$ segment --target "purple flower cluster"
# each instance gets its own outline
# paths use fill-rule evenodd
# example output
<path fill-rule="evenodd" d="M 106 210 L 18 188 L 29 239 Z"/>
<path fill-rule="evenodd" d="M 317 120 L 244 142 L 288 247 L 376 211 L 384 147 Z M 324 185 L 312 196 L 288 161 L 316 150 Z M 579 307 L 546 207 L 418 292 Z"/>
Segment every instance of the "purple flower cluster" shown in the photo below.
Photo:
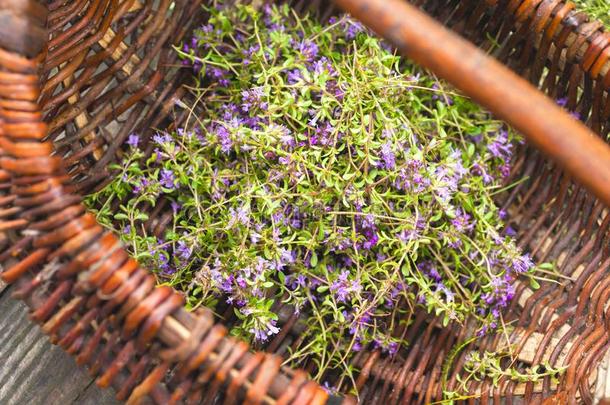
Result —
<path fill-rule="evenodd" d="M 230 132 L 225 125 L 219 124 L 216 128 L 215 133 L 217 137 L 220 146 L 223 153 L 228 154 L 232 150 L 233 146 L 233 142 Z"/>
<path fill-rule="evenodd" d="M 139 135 L 135 134 L 130 134 L 128 138 L 126 143 L 133 148 L 137 148 L 139 144 L 140 140 L 140 139 Z"/>
<path fill-rule="evenodd" d="M 236 209 L 230 208 L 229 212 L 230 218 L 227 226 L 229 229 L 239 224 L 246 226 L 250 224 L 250 212 L 249 208 L 245 206 L 242 206 Z"/>
<path fill-rule="evenodd" d="M 382 162 L 380 167 L 384 168 L 388 170 L 393 170 L 396 165 L 396 158 L 394 153 L 392 149 L 392 143 L 389 141 L 381 145 L 380 154 Z"/>
<path fill-rule="evenodd" d="M 345 35 L 345 39 L 350 41 L 354 40 L 359 33 L 367 32 L 366 27 L 361 23 L 355 20 L 346 18 L 344 17 L 340 19 L 334 16 L 330 17 L 328 22 L 330 25 L 339 24 L 343 30 Z"/>
<path fill-rule="evenodd" d="M 186 242 L 185 240 L 179 240 L 177 246 L 175 252 L 174 252 L 180 260 L 185 261 L 189 260 L 192 254 L 193 249 L 191 244 Z"/>
<path fill-rule="evenodd" d="M 309 40 L 303 40 L 296 46 L 298 50 L 306 61 L 313 62 L 317 57 L 319 52 L 319 48 L 317 44 L 313 41 Z"/>
<path fill-rule="evenodd" d="M 217 67 L 212 67 L 214 68 L 209 69 L 209 74 L 210 78 L 216 82 L 217 82 L 220 87 L 228 87 L 230 84 L 229 74 L 228 71 L 222 69 Z"/>
<path fill-rule="evenodd" d="M 498 276 L 491 279 L 491 290 L 483 294 L 481 298 L 487 307 L 481 311 L 491 313 L 493 319 L 487 324 L 482 327 L 477 333 L 479 336 L 483 336 L 488 330 L 492 330 L 497 328 L 501 310 L 507 307 L 514 297 L 515 293 L 515 288 L 512 282 L 512 278 L 508 273 L 503 276 Z"/>
<path fill-rule="evenodd" d="M 362 286 L 358 280 L 350 280 L 350 272 L 347 270 L 343 270 L 339 275 L 335 281 L 331 284 L 330 289 L 333 293 L 338 302 L 345 302 L 349 301 L 350 297 L 353 295 L 359 294 L 362 290 Z"/>
<path fill-rule="evenodd" d="M 488 149 L 492 156 L 500 159 L 505 163 L 509 162 L 512 156 L 512 145 L 508 138 L 508 133 L 505 129 L 501 129 L 503 130 L 498 131 L 492 142 L 488 144 Z"/>
<path fill-rule="evenodd" d="M 169 169 L 161 169 L 160 174 L 159 182 L 161 186 L 167 189 L 171 190 L 175 189 L 178 185 L 179 183 L 177 179 L 176 179 L 173 171 Z"/>
<path fill-rule="evenodd" d="M 262 87 L 256 87 L 249 90 L 242 90 L 242 103 L 241 108 L 244 113 L 251 113 L 254 109 L 267 110 L 267 103 L 263 101 L 264 93 Z"/>
<path fill-rule="evenodd" d="M 335 132 L 335 128 L 331 123 L 327 122 L 322 124 L 318 124 L 311 120 L 310 121 L 310 125 L 314 126 L 314 130 L 309 132 L 309 144 L 312 146 L 318 145 L 323 146 L 329 146 L 333 144 L 333 136 Z"/>
<path fill-rule="evenodd" d="M 408 243 L 417 240 L 421 238 L 423 234 L 427 224 L 423 217 L 419 216 L 414 222 L 411 229 L 402 229 L 398 235 L 398 239 L 405 243 Z"/>
<path fill-rule="evenodd" d="M 379 239 L 378 230 L 373 216 L 369 214 L 365 216 L 358 216 L 358 221 L 357 221 L 359 233 L 364 237 L 364 240 L 359 244 L 362 249 L 366 250 L 370 250 L 377 245 Z"/>
<path fill-rule="evenodd" d="M 458 208 L 455 218 L 450 221 L 454 228 L 456 232 L 461 233 L 468 233 L 472 232 L 476 224 L 471 215 L 465 212 L 462 208 Z"/>
<path fill-rule="evenodd" d="M 534 262 L 527 256 L 520 256 L 498 219 L 489 193 L 509 171 L 514 147 L 507 131 L 482 124 L 473 135 L 458 133 L 425 115 L 415 127 L 402 112 L 415 113 L 422 104 L 427 111 L 440 106 L 457 114 L 469 104 L 447 96 L 437 83 L 418 74 L 404 75 L 396 69 L 398 58 L 381 50 L 378 41 L 363 34 L 365 28 L 347 17 L 330 22 L 337 25 L 328 31 L 308 30 L 307 24 L 286 25 L 276 7 L 266 6 L 255 30 L 248 30 L 247 20 L 257 11 L 242 9 L 239 19 L 216 18 L 218 11 L 211 10 L 210 23 L 195 34 L 196 42 L 183 46 L 191 61 L 203 62 L 198 80 L 205 89 L 206 113 L 199 128 L 180 129 L 175 138 L 165 133 L 155 134 L 152 139 L 157 155 L 158 182 L 170 199 L 185 204 L 171 203 L 177 230 L 196 229 L 197 237 L 172 238 L 170 251 L 156 252 L 163 274 L 185 274 L 184 267 L 206 268 L 203 289 L 208 303 L 225 302 L 234 307 L 241 334 L 263 343 L 279 331 L 275 314 L 278 302 L 286 300 L 298 310 L 317 311 L 322 322 L 332 322 L 353 344 L 354 351 L 372 347 L 392 356 L 399 351 L 399 340 L 384 333 L 406 307 L 420 306 L 447 319 L 463 319 L 475 313 L 487 322 L 483 333 L 497 327 L 499 313 L 514 299 L 514 278 L 531 270 Z M 192 176 L 197 198 L 179 196 L 174 191 L 189 191 L 177 181 Z M 152 188 L 137 174 L 129 180 L 143 190 Z M 410 91 L 388 85 L 402 79 Z M 141 140 L 130 136 L 126 144 L 136 148 Z M 181 155 L 183 168 L 171 166 Z"/>
<path fill-rule="evenodd" d="M 142 177 L 139 181 L 134 187 L 133 191 L 137 194 L 141 194 L 150 184 L 151 183 L 149 179 L 145 177 Z"/>
<path fill-rule="evenodd" d="M 266 322 L 261 324 L 256 327 L 249 330 L 253 335 L 255 340 L 260 342 L 264 342 L 268 340 L 270 336 L 277 334 L 280 330 L 276 325 L 276 320 L 271 319 Z"/>
<path fill-rule="evenodd" d="M 400 170 L 394 183 L 394 187 L 399 190 L 402 190 L 407 192 L 420 193 L 424 191 L 430 187 L 431 183 L 430 179 L 426 173 L 423 161 L 416 159 L 408 159 L 405 165 Z"/>

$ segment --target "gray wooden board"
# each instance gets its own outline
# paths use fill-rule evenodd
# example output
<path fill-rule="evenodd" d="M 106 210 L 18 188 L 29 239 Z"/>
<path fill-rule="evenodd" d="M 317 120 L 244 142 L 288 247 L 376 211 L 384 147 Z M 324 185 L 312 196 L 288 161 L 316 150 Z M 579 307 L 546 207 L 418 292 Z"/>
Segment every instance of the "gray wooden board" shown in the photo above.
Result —
<path fill-rule="evenodd" d="M 21 405 L 26 404 L 57 405 L 78 404 L 113 405 L 118 404 L 112 391 L 99 389 L 85 370 L 77 366 L 73 358 L 56 346 L 52 345 L 37 325 L 33 324 L 27 317 L 27 308 L 24 303 L 10 298 L 10 288 L 4 289 L 0 284 L 0 405 Z"/>

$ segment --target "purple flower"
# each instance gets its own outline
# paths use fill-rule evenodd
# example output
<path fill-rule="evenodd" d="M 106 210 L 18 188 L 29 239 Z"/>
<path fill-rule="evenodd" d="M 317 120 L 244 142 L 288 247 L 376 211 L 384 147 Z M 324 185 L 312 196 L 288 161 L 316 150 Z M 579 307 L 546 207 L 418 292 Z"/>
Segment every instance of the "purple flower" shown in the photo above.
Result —
<path fill-rule="evenodd" d="M 326 90 L 334 96 L 338 101 L 342 101 L 345 95 L 345 92 L 342 87 L 337 81 L 333 80 L 329 80 L 326 84 Z"/>
<path fill-rule="evenodd" d="M 417 265 L 418 269 L 424 273 L 427 276 L 436 282 L 441 282 L 442 278 L 438 271 L 436 266 L 430 261 L 426 261 L 422 262 Z"/>
<path fill-rule="evenodd" d="M 582 114 L 576 111 L 572 111 L 569 113 L 574 119 L 578 120 L 582 120 Z"/>
<path fill-rule="evenodd" d="M 472 217 L 468 213 L 464 212 L 461 208 L 458 208 L 455 218 L 451 220 L 451 223 L 455 229 L 459 233 L 464 233 L 471 232 L 475 225 L 475 221 L 471 221 Z"/>
<path fill-rule="evenodd" d="M 230 219 L 229 218 L 228 228 L 231 228 L 238 224 L 247 225 L 250 223 L 250 212 L 249 208 L 245 206 L 241 206 L 236 211 L 233 207 L 229 209 Z"/>
<path fill-rule="evenodd" d="M 222 69 L 217 67 L 214 67 L 210 69 L 210 74 L 212 78 L 217 80 L 219 86 L 224 87 L 228 87 L 230 83 L 230 81 L 225 77 L 227 77 L 227 73 L 226 71 Z"/>
<path fill-rule="evenodd" d="M 213 25 L 208 23 L 208 24 L 200 26 L 199 29 L 202 32 L 198 32 L 196 33 L 199 37 L 203 37 L 202 34 L 209 34 L 213 33 L 214 29 L 214 27 Z"/>
<path fill-rule="evenodd" d="M 402 242 L 407 243 L 411 241 L 415 240 L 420 236 L 416 230 L 410 230 L 404 229 L 406 230 L 402 230 L 399 234 L 398 237 Z"/>
<path fill-rule="evenodd" d="M 146 177 L 142 177 L 139 183 L 135 186 L 133 191 L 138 194 L 142 192 L 150 183 L 150 182 Z"/>
<path fill-rule="evenodd" d="M 421 304 L 425 304 L 427 303 L 427 299 L 426 295 L 422 292 L 420 292 L 417 296 L 417 303 Z"/>
<path fill-rule="evenodd" d="M 172 142 L 172 140 L 171 136 L 167 133 L 164 132 L 160 134 L 158 133 L 153 136 L 153 141 L 157 143 L 159 145 L 164 145 L 164 144 Z"/>
<path fill-rule="evenodd" d="M 448 95 L 441 92 L 434 91 L 432 95 L 432 100 L 438 100 L 447 104 L 448 105 L 453 105 L 453 99 Z M 441 89 L 438 83 L 434 83 L 431 87 L 432 90 L 439 90 Z"/>
<path fill-rule="evenodd" d="M 328 59 L 327 57 L 323 57 L 318 60 L 314 62 L 312 66 L 314 74 L 318 76 L 322 75 L 324 73 L 328 73 L 332 77 L 337 77 L 337 72 L 332 63 Z"/>
<path fill-rule="evenodd" d="M 298 51 L 302 54 L 307 61 L 312 62 L 318 55 L 319 50 L 318 45 L 314 42 L 309 40 L 305 40 L 298 45 Z"/>
<path fill-rule="evenodd" d="M 463 163 L 461 155 L 458 151 L 456 151 L 451 154 L 451 159 L 454 161 L 450 164 L 450 168 L 453 173 L 453 175 L 458 179 L 462 179 L 467 173 L 468 175 L 468 171 L 463 165 Z"/>
<path fill-rule="evenodd" d="M 286 129 L 283 133 L 280 138 L 280 143 L 281 141 L 282 145 L 289 149 L 295 148 L 296 146 L 296 141 L 294 137 L 290 132 L 290 131 Z"/>
<path fill-rule="evenodd" d="M 168 169 L 162 169 L 160 173 L 160 177 L 159 181 L 162 187 L 172 190 L 176 187 L 178 182 L 175 178 L 175 176 L 172 170 Z"/>
<path fill-rule="evenodd" d="M 345 29 L 346 39 L 351 40 L 353 40 L 360 33 L 365 31 L 364 26 L 360 23 L 356 21 L 352 20 L 346 20 L 346 27 Z"/>
<path fill-rule="evenodd" d="M 474 163 L 476 164 L 473 164 L 471 169 L 471 173 L 476 176 L 482 176 L 484 184 L 489 184 L 493 182 L 494 180 L 493 176 L 487 173 L 484 166 L 478 163 Z"/>
<path fill-rule="evenodd" d="M 325 381 L 322 386 L 322 387 L 326 392 L 327 394 L 332 395 L 337 395 L 339 391 L 338 390 L 337 388 L 331 386 L 329 382 L 327 381 Z"/>
<path fill-rule="evenodd" d="M 369 214 L 360 218 L 362 218 L 361 224 L 363 228 L 372 228 L 376 227 L 375 219 L 373 215 Z"/>
<path fill-rule="evenodd" d="M 243 112 L 247 113 L 256 108 L 263 110 L 267 110 L 267 104 L 262 101 L 264 96 L 264 92 L 262 87 L 256 87 L 249 90 L 243 90 L 241 96 L 242 94 L 242 103 L 241 108 Z"/>
<path fill-rule="evenodd" d="M 216 134 L 223 153 L 228 154 L 231 150 L 233 146 L 233 142 L 231 138 L 229 130 L 223 125 L 219 125 L 216 130 Z"/>
<path fill-rule="evenodd" d="M 527 254 L 515 258 L 512 263 L 512 267 L 513 271 L 517 274 L 527 273 L 534 267 L 534 263 L 529 255 Z"/>
<path fill-rule="evenodd" d="M 232 292 L 234 288 L 233 283 L 234 285 L 234 276 L 232 275 L 228 275 L 230 276 L 225 277 L 222 279 L 222 283 L 220 285 L 221 290 L 225 292 L 226 293 L 230 293 Z"/>
<path fill-rule="evenodd" d="M 511 166 L 509 163 L 507 163 L 500 166 L 500 172 L 503 178 L 506 178 L 510 176 L 511 171 L 512 167 Z"/>
<path fill-rule="evenodd" d="M 243 289 L 247 288 L 247 282 L 245 278 L 241 275 L 239 277 L 238 275 L 236 282 L 239 287 Z"/>
<path fill-rule="evenodd" d="M 384 349 L 390 356 L 394 356 L 397 353 L 399 348 L 399 344 L 396 342 L 390 342 Z"/>
<path fill-rule="evenodd" d="M 349 271 L 345 270 L 340 273 L 338 278 L 332 283 L 330 287 L 330 291 L 334 293 L 337 301 L 342 302 L 346 302 L 349 297 L 351 290 L 351 284 L 348 279 L 350 274 Z"/>
<path fill-rule="evenodd" d="M 174 273 L 176 271 L 169 264 L 169 260 L 167 255 L 166 255 L 164 251 L 158 251 L 160 252 L 155 252 L 153 253 L 158 253 L 158 260 L 159 268 L 164 275 L 170 275 Z"/>
<path fill-rule="evenodd" d="M 335 128 L 330 122 L 322 123 L 316 126 L 315 119 L 311 119 L 309 125 L 310 125 L 315 127 L 314 134 L 310 136 L 310 141 L 312 145 L 318 144 L 318 143 L 324 146 L 328 146 L 332 144 L 332 136 L 335 130 Z"/>
<path fill-rule="evenodd" d="M 392 144 L 388 141 L 382 145 L 380 153 L 383 163 L 382 167 L 388 170 L 394 170 L 396 161 L 394 152 L 392 150 Z"/>
<path fill-rule="evenodd" d="M 308 281 L 307 277 L 302 274 L 299 274 L 295 276 L 293 275 L 287 275 L 285 279 L 285 285 L 293 290 L 295 290 L 298 288 L 302 288 L 307 286 Z"/>
<path fill-rule="evenodd" d="M 256 44 L 247 49 L 242 51 L 243 57 L 242 64 L 246 65 L 250 64 L 252 56 L 260 50 L 260 45 Z"/>
<path fill-rule="evenodd" d="M 498 306 L 502 308 L 507 306 L 514 297 L 515 293 L 515 287 L 510 283 L 510 279 L 507 279 L 507 277 L 494 277 L 491 281 L 490 286 L 491 290 L 484 293 L 481 297 L 486 304 L 490 306 L 494 305 Z"/>
<path fill-rule="evenodd" d="M 130 146 L 137 149 L 140 139 L 139 135 L 135 134 L 130 134 L 126 143 Z"/>
<path fill-rule="evenodd" d="M 295 252 L 283 248 L 281 249 L 280 250 L 280 261 L 284 264 L 291 264 L 295 263 L 296 259 L 296 255 Z"/>
<path fill-rule="evenodd" d="M 192 253 L 192 248 L 187 245 L 184 241 L 180 240 L 177 245 L 177 247 L 175 252 L 180 259 L 184 260 L 188 260 L 190 257 Z"/>
<path fill-rule="evenodd" d="M 442 294 L 445 295 L 445 299 L 447 303 L 451 303 L 454 302 L 455 293 L 454 293 L 446 286 L 441 282 L 439 282 L 435 285 L 436 289 L 436 292 L 444 293 Z"/>
<path fill-rule="evenodd" d="M 566 107 L 568 103 L 568 99 L 567 97 L 563 97 L 556 100 L 557 105 L 561 107 Z"/>
<path fill-rule="evenodd" d="M 377 235 L 376 229 L 370 228 L 368 228 L 363 231 L 363 235 L 364 235 L 366 239 L 362 246 L 365 250 L 369 250 L 376 246 L 379 240 L 378 233 Z"/>
<path fill-rule="evenodd" d="M 297 83 L 302 79 L 302 75 L 300 70 L 298 69 L 294 69 L 287 72 L 287 81 L 289 85 L 293 85 Z"/>
<path fill-rule="evenodd" d="M 272 320 L 262 321 L 259 318 L 258 322 L 260 326 L 250 329 L 250 333 L 253 334 L 256 341 L 263 342 L 267 340 L 271 336 L 279 333 L 280 329 L 276 325 L 276 321 Z"/>
<path fill-rule="evenodd" d="M 488 149 L 492 156 L 502 159 L 504 161 L 508 161 L 512 155 L 512 145 L 508 139 L 508 132 L 505 130 L 500 130 L 496 135 L 493 141 L 488 145 Z"/>

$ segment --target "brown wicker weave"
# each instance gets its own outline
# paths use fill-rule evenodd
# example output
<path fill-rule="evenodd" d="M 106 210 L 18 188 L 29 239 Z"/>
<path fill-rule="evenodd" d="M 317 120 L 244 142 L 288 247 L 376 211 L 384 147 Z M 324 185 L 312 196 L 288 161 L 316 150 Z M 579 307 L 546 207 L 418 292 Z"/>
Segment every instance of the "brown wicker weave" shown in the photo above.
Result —
<path fill-rule="evenodd" d="M 0 0 L 0 232 L 2 279 L 15 284 L 15 297 L 26 300 L 32 309 L 32 317 L 54 341 L 88 367 L 100 386 L 115 386 L 118 398 L 133 403 L 223 403 L 312 404 L 353 402 L 352 398 L 331 398 L 317 384 L 308 381 L 305 372 L 281 368 L 281 351 L 299 339 L 298 318 L 286 308 L 282 331 L 262 352 L 251 352 L 246 345 L 226 336 L 227 330 L 206 310 L 193 314 L 182 309 L 182 297 L 165 287 L 155 288 L 154 278 L 125 254 L 116 237 L 103 230 L 81 204 L 77 195 L 101 188 L 109 178 L 108 164 L 121 158 L 123 140 L 134 131 L 149 137 L 153 129 L 182 124 L 187 114 L 175 102 L 188 94 L 181 85 L 189 76 L 180 72 L 172 46 L 205 18 L 195 0 L 57 0 L 44 3 L 33 0 Z M 604 393 L 606 376 L 598 375 L 598 366 L 608 349 L 607 305 L 610 300 L 610 215 L 603 204 L 532 147 L 523 146 L 514 163 L 513 178 L 530 177 L 501 198 L 501 203 L 510 213 L 512 226 L 519 231 L 519 244 L 541 261 L 557 261 L 560 272 L 571 280 L 563 286 L 545 285 L 535 292 L 519 284 L 517 296 L 504 319 L 516 321 L 512 337 L 519 360 L 525 365 L 547 361 L 556 366 L 570 365 L 558 385 L 546 379 L 536 384 L 507 382 L 494 389 L 488 380 L 470 386 L 480 403 L 515 403 L 592 403 L 595 389 Z M 417 5 L 488 50 L 493 36 L 502 45 L 493 54 L 555 98 L 568 96 L 568 108 L 576 110 L 596 133 L 610 133 L 610 35 L 564 0 L 414 0 Z M 388 359 L 378 351 L 361 352 L 352 360 L 358 371 L 359 400 L 363 403 L 428 403 L 442 398 L 442 389 L 453 389 L 468 348 L 457 354 L 444 379 L 441 368 L 453 349 L 469 332 L 455 324 L 443 329 L 432 317 L 421 310 L 407 330 L 393 331 L 405 335 L 411 346 Z M 162 200 L 151 214 L 146 227 L 160 235 L 171 215 Z M 326 1 L 292 1 L 298 11 L 311 7 L 326 19 L 334 10 Z M 596 179 L 585 183 L 602 196 L 610 180 L 593 171 L 574 175 Z M 497 347 L 500 338 L 491 336 L 469 344 L 479 350 Z M 599 159 L 608 149 L 592 153 L 590 161 L 602 163 L 598 173 L 608 173 L 609 163 Z M 560 115 L 556 117 L 576 134 L 586 135 L 580 126 Z M 385 4 L 379 1 L 340 1 L 345 7 Z M 222 322 L 231 323 L 229 310 Z M 553 154 L 552 145 L 542 147 Z"/>

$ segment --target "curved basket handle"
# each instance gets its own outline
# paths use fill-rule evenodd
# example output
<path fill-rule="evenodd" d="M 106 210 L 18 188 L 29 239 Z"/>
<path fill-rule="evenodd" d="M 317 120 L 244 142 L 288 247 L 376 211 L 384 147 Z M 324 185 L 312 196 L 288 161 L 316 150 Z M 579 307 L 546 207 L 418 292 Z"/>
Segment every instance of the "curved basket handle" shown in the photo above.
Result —
<path fill-rule="evenodd" d="M 223 386 L 228 386 L 225 404 L 241 399 L 253 404 L 324 404 L 328 402 L 352 404 L 353 398 L 330 397 L 318 384 L 307 380 L 306 373 L 281 367 L 282 359 L 277 355 L 250 352 L 247 344 L 228 337 L 226 327 L 215 323 L 210 310 L 195 314 L 183 310 L 183 297 L 168 287 L 155 288 L 155 279 L 126 253 L 115 236 L 101 227 L 81 203 L 63 166 L 62 157 L 53 154 L 53 144 L 47 140 L 48 128 L 42 120 L 37 100 L 40 94 L 37 72 L 40 58 L 35 58 L 46 44 L 46 9 L 36 1 L 0 0 L 0 183 L 10 187 L 9 195 L 0 199 L 0 208 L 8 208 L 0 222 L 0 232 L 12 232 L 16 242 L 0 254 L 4 270 L 0 276 L 6 282 L 18 284 L 16 295 L 33 305 L 32 318 L 41 324 L 54 341 L 77 357 L 79 363 L 89 365 L 92 372 L 100 376 L 97 381 L 100 386 L 117 385 L 118 397 L 134 404 L 150 395 L 158 404 L 187 399 L 191 401 L 211 400 Z M 120 375 L 130 359 L 140 359 L 129 372 L 129 378 L 121 380 Z M 169 370 L 175 370 L 172 379 L 163 384 Z M 3 36 L 5 30 L 11 30 L 10 35 Z"/>
<path fill-rule="evenodd" d="M 415 7 L 404 0 L 334 0 L 338 5 L 394 44 L 405 55 L 449 82 L 519 131 L 534 145 L 549 156 L 608 206 L 610 206 L 610 147 L 580 122 L 572 117 L 529 83 L 467 41 L 456 35 Z"/>

